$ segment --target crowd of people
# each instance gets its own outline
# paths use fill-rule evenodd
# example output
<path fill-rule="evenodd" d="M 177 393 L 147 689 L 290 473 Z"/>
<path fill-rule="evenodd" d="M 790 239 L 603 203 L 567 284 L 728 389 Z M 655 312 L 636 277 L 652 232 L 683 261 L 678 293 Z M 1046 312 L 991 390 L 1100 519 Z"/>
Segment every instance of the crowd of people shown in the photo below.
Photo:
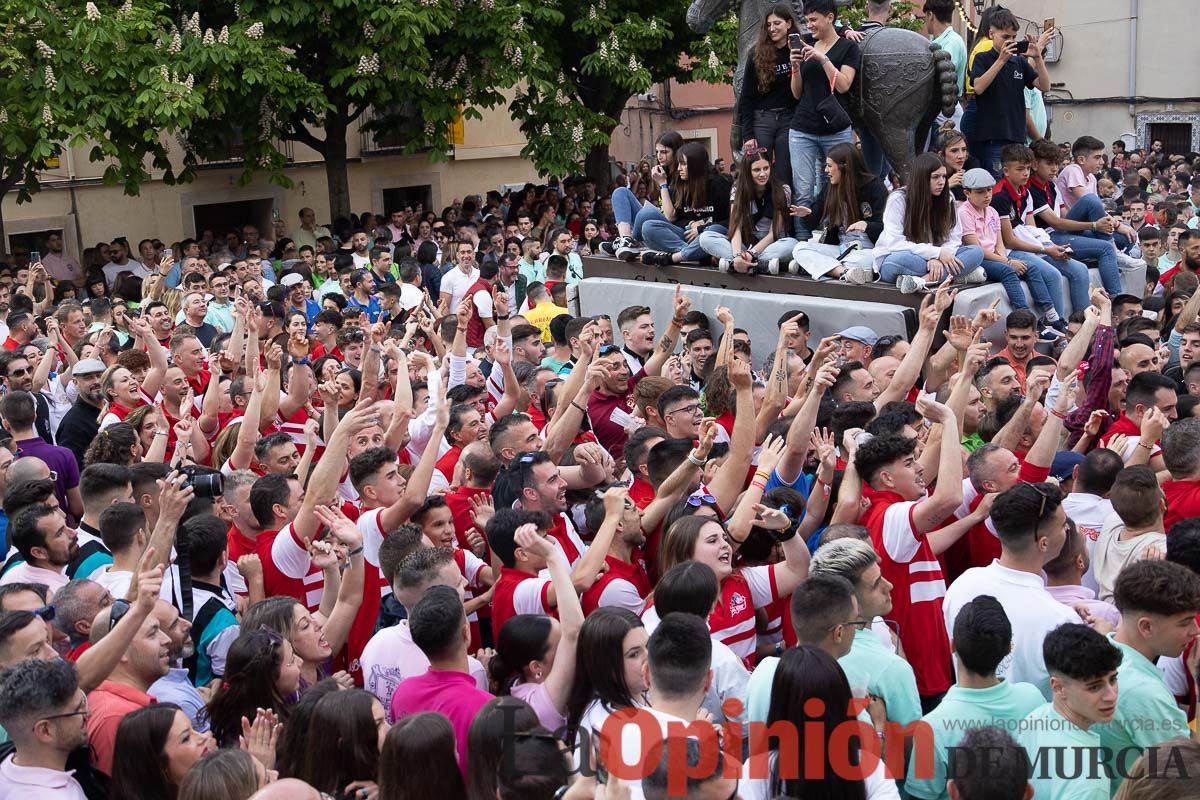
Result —
<path fill-rule="evenodd" d="M 945 125 L 901 182 L 867 134 L 827 129 L 824 100 L 848 90 L 859 64 L 854 32 L 839 27 L 833 2 L 809 0 L 801 48 L 788 6 L 771 10 L 742 91 L 746 153 L 731 184 L 701 147 L 664 134 L 653 164 L 636 164 L 609 187 L 581 178 L 463 199 L 437 214 L 418 205 L 319 224 L 311 208 L 264 240 L 255 225 L 171 243 L 114 239 L 71 259 L 57 233 L 0 265 L 0 554 L 0 797 L 207 800 L 294 798 L 911 798 L 969 800 L 1195 798 L 1200 772 L 1196 709 L 1200 664 L 1200 240 L 1200 157 L 1079 139 L 1065 151 L 1017 122 L 1013 104 L 1046 75 L 1037 41 L 1019 56 L 1011 14 L 993 6 L 960 77 L 973 79 L 962 120 Z M 649 267 L 706 259 L 723 269 L 797 274 L 925 292 L 911 338 L 855 326 L 818 340 L 803 309 L 782 314 L 774 341 L 754 340 L 727 307 L 699 310 L 681 286 L 667 309 L 632 303 L 610 316 L 571 313 L 591 256 L 639 257 Z M 953 315 L 957 286 L 1002 281 L 1010 310 Z M 948 26 L 951 2 L 925 0 L 926 31 L 956 58 L 969 52 Z M 1140 258 L 1147 284 L 1130 294 L 1121 280 Z M 868 28 L 887 19 L 887 4 L 871 2 Z"/>

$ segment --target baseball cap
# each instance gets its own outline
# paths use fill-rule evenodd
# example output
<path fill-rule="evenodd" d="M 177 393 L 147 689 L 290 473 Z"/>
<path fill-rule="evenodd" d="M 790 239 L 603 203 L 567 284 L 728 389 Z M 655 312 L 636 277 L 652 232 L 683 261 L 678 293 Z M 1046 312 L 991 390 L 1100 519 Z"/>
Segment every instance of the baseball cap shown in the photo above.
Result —
<path fill-rule="evenodd" d="M 291 273 L 282 277 L 279 284 L 285 287 L 291 287 L 305 282 L 303 276 L 297 273 Z"/>
<path fill-rule="evenodd" d="M 1075 467 L 1083 463 L 1085 459 L 1083 454 L 1070 451 L 1064 451 L 1056 454 L 1052 462 L 1050 469 L 1050 475 L 1060 480 L 1066 480 L 1071 478 Z"/>
<path fill-rule="evenodd" d="M 78 360 L 72 371 L 72 375 L 86 375 L 102 373 L 107 369 L 104 363 L 98 359 L 92 358 Z"/>
<path fill-rule="evenodd" d="M 991 173 L 984 169 L 980 168 L 973 168 L 966 171 L 962 180 L 962 185 L 964 189 L 979 189 L 990 188 L 994 186 L 996 182 Z"/>
<path fill-rule="evenodd" d="M 834 335 L 838 338 L 850 339 L 867 345 L 873 347 L 878 340 L 878 336 L 871 328 L 864 326 L 851 326 Z"/>

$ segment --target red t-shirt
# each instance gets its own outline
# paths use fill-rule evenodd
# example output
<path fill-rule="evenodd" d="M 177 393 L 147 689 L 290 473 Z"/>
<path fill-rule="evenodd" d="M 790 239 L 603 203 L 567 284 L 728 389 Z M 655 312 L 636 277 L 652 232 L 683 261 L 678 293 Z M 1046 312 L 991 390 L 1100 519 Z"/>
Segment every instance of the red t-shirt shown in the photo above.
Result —
<path fill-rule="evenodd" d="M 725 644 L 741 659 L 748 669 L 753 669 L 756 661 L 756 625 L 755 608 L 765 607 L 780 597 L 775 578 L 776 565 L 739 568 L 721 582 L 719 601 L 709 618 L 710 635 L 716 640 Z"/>
<path fill-rule="evenodd" d="M 1200 517 L 1200 482 L 1189 480 L 1164 482 L 1161 487 L 1165 496 L 1167 507 L 1164 517 L 1164 528 L 1168 533 L 1175 523 L 1187 518 Z"/>
<path fill-rule="evenodd" d="M 294 531 L 293 524 L 289 523 L 278 531 L 264 531 L 256 538 L 255 547 L 262 564 L 265 592 L 268 597 L 280 595 L 293 597 L 304 604 L 310 613 L 318 610 L 323 596 L 324 585 L 322 572 L 312 564 L 306 546 Z"/>
<path fill-rule="evenodd" d="M 951 653 L 942 609 L 946 588 L 942 569 L 924 534 L 914 529 L 913 512 L 919 501 L 907 501 L 899 494 L 863 486 L 863 495 L 872 503 L 859 520 L 870 532 L 874 548 L 879 555 L 881 571 L 885 579 L 893 584 L 892 609 L 885 617 L 898 623 L 902 644 L 915 674 L 919 695 L 927 696 L 943 693 L 953 684 Z"/>
<path fill-rule="evenodd" d="M 634 606 L 642 605 L 653 588 L 646 570 L 644 560 L 635 551 L 632 562 L 627 562 L 610 555 L 605 560 L 609 568 L 593 586 L 582 595 L 581 602 L 585 616 L 600 607 L 613 606 L 625 607 L 637 614 L 641 609 Z"/>
<path fill-rule="evenodd" d="M 490 495 L 492 488 L 465 487 L 464 486 L 443 495 L 452 513 L 456 536 L 459 547 L 470 550 L 467 537 L 468 533 L 476 527 L 471 515 L 472 507 L 470 501 L 472 497 L 483 495 Z M 486 542 L 486 535 L 481 529 L 480 533 L 484 535 Z"/>
<path fill-rule="evenodd" d="M 496 582 L 492 602 L 492 625 L 493 637 L 497 637 L 504 624 L 516 614 L 542 614 L 557 617 L 557 610 L 549 608 L 548 593 L 551 583 L 550 578 L 544 578 L 513 568 L 502 567 Z"/>

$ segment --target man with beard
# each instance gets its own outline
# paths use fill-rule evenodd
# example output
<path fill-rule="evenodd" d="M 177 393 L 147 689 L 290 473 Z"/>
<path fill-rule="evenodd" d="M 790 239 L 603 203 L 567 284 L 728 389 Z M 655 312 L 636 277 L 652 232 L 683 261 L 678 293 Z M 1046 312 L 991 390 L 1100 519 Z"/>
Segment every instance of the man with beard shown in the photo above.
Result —
<path fill-rule="evenodd" d="M 1188 272 L 1194 274 L 1200 273 L 1200 230 L 1186 230 L 1178 236 L 1178 247 L 1181 257 L 1181 261 L 1173 267 L 1162 274 L 1159 281 L 1167 293 L 1172 291 L 1172 283 L 1175 277 L 1182 272 Z"/>
<path fill-rule="evenodd" d="M 45 504 L 36 504 L 19 512 L 11 522 L 11 541 L 25 561 L 9 569 L 0 580 L 0 585 L 15 583 L 39 583 L 48 586 L 51 592 L 56 592 L 68 583 L 65 568 L 75 553 L 77 546 L 77 532 L 66 525 L 66 517 L 62 511 Z"/>
<path fill-rule="evenodd" d="M 165 632 L 170 641 L 168 652 L 170 665 L 166 674 L 151 685 L 147 693 L 160 703 L 169 702 L 178 705 L 188 717 L 195 731 L 202 733 L 209 731 L 209 722 L 202 712 L 205 708 L 205 701 L 190 681 L 187 668 L 177 665 L 188 660 L 194 655 L 195 649 L 190 635 L 191 623 L 170 603 L 160 598 L 156 601 L 153 613 L 161 631 Z"/>
<path fill-rule="evenodd" d="M 82 800 L 86 795 L 73 770 L 68 770 L 68 759 L 73 752 L 87 746 L 88 701 L 85 693 L 80 689 L 74 667 L 65 661 L 33 659 L 22 663 L 5 672 L 0 682 L 0 720 L 15 746 L 15 751 L 0 763 L 0 794 L 6 797 L 58 797 Z"/>
<path fill-rule="evenodd" d="M 584 613 L 588 614 L 600 607 L 616 606 L 640 614 L 652 587 L 644 562 L 639 552 L 647 540 L 641 526 L 641 512 L 624 487 L 613 487 L 601 494 L 597 493 L 588 504 L 585 513 L 585 522 L 595 538 L 601 538 L 601 532 L 607 525 L 616 529 L 604 561 L 608 569 L 581 597 Z"/>
<path fill-rule="evenodd" d="M 159 301 L 153 301 L 143 305 L 143 314 L 149 322 L 153 335 L 164 348 L 169 347 L 170 340 L 173 332 L 174 325 L 166 305 Z"/>
<path fill-rule="evenodd" d="M 79 397 L 65 414 L 57 432 L 58 444 L 74 453 L 79 470 L 83 468 L 85 450 L 98 433 L 100 413 L 104 400 L 101 384 L 101 378 L 106 366 L 99 359 L 89 358 L 78 361 L 71 372 Z"/>
<path fill-rule="evenodd" d="M 21 391 L 31 394 L 35 405 L 35 421 L 33 427 L 37 436 L 50 445 L 55 442 L 50 420 L 50 403 L 43 393 L 33 391 L 34 367 L 19 349 L 11 354 L 0 353 L 0 377 L 4 377 L 4 387 L 7 392 Z"/>

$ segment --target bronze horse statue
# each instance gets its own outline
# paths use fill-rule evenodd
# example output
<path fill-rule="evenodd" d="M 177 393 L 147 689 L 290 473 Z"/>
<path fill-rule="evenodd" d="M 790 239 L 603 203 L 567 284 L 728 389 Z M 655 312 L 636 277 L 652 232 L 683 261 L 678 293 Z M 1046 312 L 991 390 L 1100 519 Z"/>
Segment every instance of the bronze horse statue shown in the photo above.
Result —
<path fill-rule="evenodd" d="M 859 45 L 862 52 L 862 65 L 846 98 L 846 106 L 856 128 L 865 128 L 875 136 L 896 173 L 904 177 L 914 156 L 923 150 L 929 131 L 939 112 L 951 117 L 958 99 L 956 73 L 949 54 L 920 34 L 903 29 L 886 27 L 872 30 Z M 743 138 L 737 122 L 738 89 L 744 71 L 752 60 L 752 52 L 767 12 L 780 0 L 692 0 L 686 18 L 690 28 L 704 34 L 726 13 L 734 2 L 738 2 L 738 59 L 734 77 L 735 107 L 731 146 L 734 153 L 740 153 Z M 798 21 L 803 20 L 803 3 L 799 0 L 788 0 Z M 846 5 L 850 0 L 838 0 L 838 5 Z"/>

